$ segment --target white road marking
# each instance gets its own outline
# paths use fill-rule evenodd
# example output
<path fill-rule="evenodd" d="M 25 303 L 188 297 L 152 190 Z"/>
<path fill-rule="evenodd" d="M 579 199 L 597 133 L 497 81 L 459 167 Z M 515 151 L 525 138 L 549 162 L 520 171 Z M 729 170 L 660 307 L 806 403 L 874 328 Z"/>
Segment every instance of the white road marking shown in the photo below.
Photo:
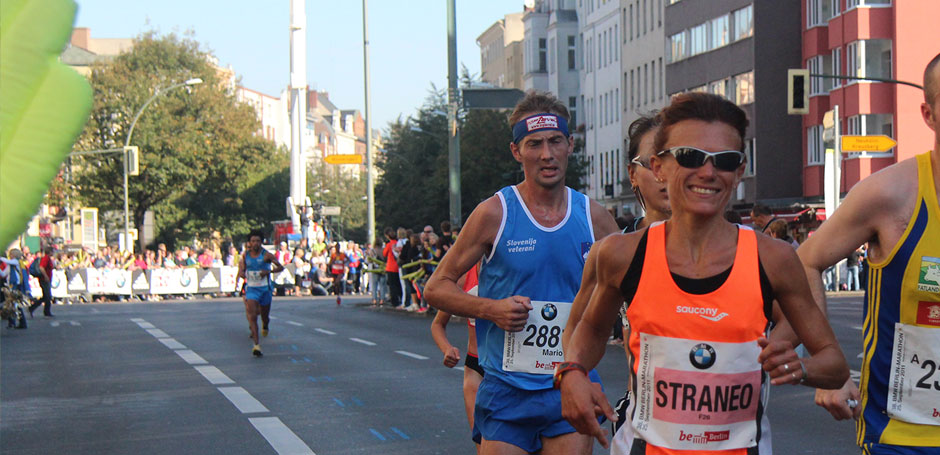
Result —
<path fill-rule="evenodd" d="M 183 350 L 175 350 L 174 352 L 190 365 L 201 364 L 205 364 L 208 362 L 192 350 L 185 349 Z"/>
<path fill-rule="evenodd" d="M 400 350 L 395 352 L 401 355 L 409 357 L 420 360 L 426 360 L 430 358 L 425 356 L 424 356 L 406 351 Z"/>
<path fill-rule="evenodd" d="M 357 338 L 349 338 L 349 340 L 359 343 L 369 346 L 374 346 L 377 344 L 375 343 L 370 341 Z"/>
<path fill-rule="evenodd" d="M 303 326 L 303 324 L 298 322 L 292 321 L 286 321 L 286 323 L 291 325 L 298 326 Z"/>
<path fill-rule="evenodd" d="M 257 417 L 255 418 L 248 418 L 250 422 L 272 446 L 279 455 L 316 455 L 300 438 L 276 417 Z"/>
<path fill-rule="evenodd" d="M 141 318 L 131 318 L 130 320 L 133 322 L 138 323 L 142 322 L 146 322 L 146 320 Z"/>
<path fill-rule="evenodd" d="M 315 328 L 314 330 L 321 333 L 329 335 L 336 335 L 336 332 L 335 332 L 320 328 Z"/>
<path fill-rule="evenodd" d="M 851 370 L 850 368 L 850 377 L 853 381 L 857 381 L 859 380 L 861 376 L 861 372 L 856 370 Z"/>
<path fill-rule="evenodd" d="M 463 371 L 464 371 L 464 367 L 462 366 L 456 366 L 452 369 Z"/>
<path fill-rule="evenodd" d="M 208 380 L 212 384 L 234 384 L 234 381 L 232 380 L 217 368 L 210 365 L 198 365 L 193 367 Z"/>
<path fill-rule="evenodd" d="M 857 356 L 857 358 L 862 358 L 864 357 L 864 353 L 859 353 Z"/>
<path fill-rule="evenodd" d="M 142 328 L 145 329 L 151 329 L 156 327 L 152 324 L 148 322 L 140 322 L 136 323 Z"/>
<path fill-rule="evenodd" d="M 159 329 L 147 329 L 146 331 L 152 335 L 157 338 L 169 338 L 169 335 L 163 331 Z"/>
<path fill-rule="evenodd" d="M 79 322 L 75 321 L 69 321 L 70 325 L 75 326 L 80 326 L 81 324 Z"/>
<path fill-rule="evenodd" d="M 61 324 L 57 321 L 53 321 L 49 324 L 53 327 L 57 327 Z"/>
<path fill-rule="evenodd" d="M 851 328 L 858 330 L 862 330 L 864 329 L 863 326 L 854 326 Z"/>
<path fill-rule="evenodd" d="M 186 346 L 182 344 L 173 338 L 158 338 L 158 340 L 167 347 L 174 350 L 181 349 L 186 349 Z"/>
<path fill-rule="evenodd" d="M 218 387 L 218 390 L 235 406 L 244 414 L 247 413 L 261 413 L 270 412 L 267 408 L 241 387 L 237 386 L 233 386 L 231 387 Z"/>

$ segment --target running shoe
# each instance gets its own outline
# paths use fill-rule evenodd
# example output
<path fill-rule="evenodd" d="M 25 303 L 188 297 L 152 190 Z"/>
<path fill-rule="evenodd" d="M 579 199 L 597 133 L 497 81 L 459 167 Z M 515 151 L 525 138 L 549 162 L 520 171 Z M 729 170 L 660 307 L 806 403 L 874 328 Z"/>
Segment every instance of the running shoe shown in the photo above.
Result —
<path fill-rule="evenodd" d="M 268 335 L 268 328 L 263 328 L 262 331 L 262 335 L 263 337 L 267 337 Z"/>
<path fill-rule="evenodd" d="M 252 354 L 256 357 L 262 357 L 263 355 L 260 345 L 254 345 L 253 349 L 252 350 Z"/>

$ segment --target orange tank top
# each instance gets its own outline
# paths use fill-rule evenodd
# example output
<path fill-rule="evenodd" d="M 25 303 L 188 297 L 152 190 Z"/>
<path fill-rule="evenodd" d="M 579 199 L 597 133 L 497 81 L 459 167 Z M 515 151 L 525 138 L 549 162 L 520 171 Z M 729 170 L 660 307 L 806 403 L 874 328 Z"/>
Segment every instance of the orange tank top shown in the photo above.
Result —
<path fill-rule="evenodd" d="M 693 294 L 683 291 L 675 282 L 670 272 L 666 255 L 666 223 L 658 223 L 650 226 L 642 270 L 635 295 L 626 312 L 630 325 L 629 348 L 632 356 L 630 385 L 634 396 L 631 413 L 632 444 L 644 444 L 646 454 L 707 454 L 740 455 L 758 453 L 760 447 L 769 447 L 769 440 L 761 441 L 769 379 L 765 377 L 757 360 L 761 349 L 755 340 L 765 336 L 768 326 L 761 290 L 756 234 L 749 228 L 739 226 L 735 258 L 727 279 L 715 291 L 704 294 Z"/>

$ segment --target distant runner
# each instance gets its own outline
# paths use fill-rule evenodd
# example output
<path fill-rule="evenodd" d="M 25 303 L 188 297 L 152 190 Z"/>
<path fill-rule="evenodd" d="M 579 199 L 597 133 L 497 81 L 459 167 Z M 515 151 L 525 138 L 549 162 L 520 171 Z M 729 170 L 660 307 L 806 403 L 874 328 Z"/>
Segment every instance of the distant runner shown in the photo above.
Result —
<path fill-rule="evenodd" d="M 249 234 L 248 249 L 239 262 L 238 277 L 243 279 L 245 283 L 245 291 L 244 302 L 252 339 L 254 343 L 252 354 L 257 357 L 262 357 L 262 353 L 259 340 L 257 319 L 260 312 L 263 325 L 262 336 L 268 336 L 269 316 L 272 302 L 273 288 L 270 276 L 272 272 L 277 273 L 281 272 L 284 268 L 275 258 L 273 254 L 263 250 L 262 243 L 263 235 L 260 230 L 252 230 Z"/>

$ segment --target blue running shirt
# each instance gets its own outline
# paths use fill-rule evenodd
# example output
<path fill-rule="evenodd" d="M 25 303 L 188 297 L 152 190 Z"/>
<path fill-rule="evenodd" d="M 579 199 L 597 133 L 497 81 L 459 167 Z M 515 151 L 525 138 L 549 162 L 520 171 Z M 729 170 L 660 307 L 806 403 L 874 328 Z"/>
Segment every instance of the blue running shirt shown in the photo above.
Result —
<path fill-rule="evenodd" d="M 263 248 L 258 257 L 252 257 L 251 253 L 246 251 L 245 255 L 246 273 L 246 287 L 271 289 L 270 273 L 265 277 L 260 277 L 259 273 L 263 270 L 271 271 L 271 263 L 265 262 L 265 251 Z"/>
<path fill-rule="evenodd" d="M 580 287 L 583 268 L 589 250 L 594 241 L 589 198 L 567 187 L 567 212 L 563 220 L 554 227 L 540 226 L 530 213 L 514 185 L 496 192 L 502 206 L 502 220 L 490 255 L 485 258 L 479 273 L 478 296 L 500 300 L 514 295 L 527 296 L 533 301 L 573 302 Z M 520 389 L 533 390 L 552 388 L 552 375 L 503 371 L 504 331 L 488 320 L 477 319 L 476 329 L 480 362 L 486 373 Z M 565 321 L 556 321 L 563 327 Z"/>

